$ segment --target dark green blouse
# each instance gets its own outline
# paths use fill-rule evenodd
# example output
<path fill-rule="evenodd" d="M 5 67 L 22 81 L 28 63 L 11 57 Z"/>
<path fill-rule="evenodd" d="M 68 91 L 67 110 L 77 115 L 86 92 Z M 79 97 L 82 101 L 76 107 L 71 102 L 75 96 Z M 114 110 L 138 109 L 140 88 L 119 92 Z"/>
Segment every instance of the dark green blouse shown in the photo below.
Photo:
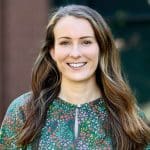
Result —
<path fill-rule="evenodd" d="M 45 124 L 41 131 L 41 134 L 39 140 L 36 140 L 35 144 L 33 143 L 27 145 L 26 149 L 29 150 L 33 149 L 33 144 L 35 147 L 38 141 L 38 149 L 41 150 L 113 150 L 113 145 L 111 136 L 111 132 L 110 128 L 108 124 L 109 119 L 108 118 L 108 113 L 105 104 L 104 100 L 101 98 L 95 100 L 91 102 L 79 105 L 72 104 L 61 99 L 57 97 L 49 107 Z M 9 107 L 6 114 L 1 127 L 0 132 L 0 149 L 10 150 L 25 149 L 22 147 L 16 147 L 16 136 L 19 130 L 23 126 L 25 119 L 25 106 L 31 95 L 30 93 L 26 93 L 14 100 Z M 150 149 L 150 145 L 148 145 L 146 150 Z"/>

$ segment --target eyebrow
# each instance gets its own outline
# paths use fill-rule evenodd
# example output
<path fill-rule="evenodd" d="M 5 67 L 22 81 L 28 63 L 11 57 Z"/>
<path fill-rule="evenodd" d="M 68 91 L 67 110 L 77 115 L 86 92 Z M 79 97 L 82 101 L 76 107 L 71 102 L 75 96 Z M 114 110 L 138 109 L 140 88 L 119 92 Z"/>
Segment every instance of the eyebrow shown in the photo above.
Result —
<path fill-rule="evenodd" d="M 80 39 L 90 38 L 94 38 L 94 36 L 84 36 L 80 37 Z M 58 39 L 62 39 L 63 38 L 68 39 L 72 39 L 72 38 L 65 36 L 63 37 L 58 37 Z"/>

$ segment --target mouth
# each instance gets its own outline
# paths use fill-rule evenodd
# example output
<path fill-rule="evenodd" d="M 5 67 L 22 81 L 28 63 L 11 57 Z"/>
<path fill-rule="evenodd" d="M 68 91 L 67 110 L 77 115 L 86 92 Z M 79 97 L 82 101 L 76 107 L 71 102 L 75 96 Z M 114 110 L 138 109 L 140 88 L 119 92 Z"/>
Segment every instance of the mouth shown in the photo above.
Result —
<path fill-rule="evenodd" d="M 77 69 L 82 67 L 86 65 L 88 63 L 86 62 L 78 62 L 76 63 L 67 63 L 68 66 L 74 69 Z"/>

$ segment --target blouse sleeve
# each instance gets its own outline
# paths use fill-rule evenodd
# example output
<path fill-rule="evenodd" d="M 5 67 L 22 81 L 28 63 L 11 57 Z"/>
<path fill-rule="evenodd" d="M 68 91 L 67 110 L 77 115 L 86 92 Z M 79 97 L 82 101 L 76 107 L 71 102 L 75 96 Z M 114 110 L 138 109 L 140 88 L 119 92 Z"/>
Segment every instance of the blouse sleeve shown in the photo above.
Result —
<path fill-rule="evenodd" d="M 148 125 L 149 121 L 146 116 L 144 112 L 138 107 L 137 106 L 137 111 L 140 118 L 142 118 Z M 150 150 L 150 143 L 148 143 L 144 150 Z"/>
<path fill-rule="evenodd" d="M 21 149 L 16 145 L 17 135 L 19 132 L 24 123 L 25 119 L 24 108 L 25 110 L 25 104 L 26 104 L 30 94 L 28 93 L 26 93 L 17 98 L 12 102 L 8 108 L 3 121 L 0 130 L 0 149 L 16 149 L 14 150 Z"/>

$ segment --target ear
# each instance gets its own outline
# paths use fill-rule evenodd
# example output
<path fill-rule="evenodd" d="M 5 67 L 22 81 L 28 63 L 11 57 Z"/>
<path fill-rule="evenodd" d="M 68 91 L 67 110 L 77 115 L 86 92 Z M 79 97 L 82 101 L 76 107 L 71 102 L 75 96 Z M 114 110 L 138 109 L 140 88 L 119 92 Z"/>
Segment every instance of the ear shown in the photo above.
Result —
<path fill-rule="evenodd" d="M 49 51 L 50 54 L 53 59 L 54 61 L 55 59 L 55 52 L 54 48 L 51 48 Z"/>

